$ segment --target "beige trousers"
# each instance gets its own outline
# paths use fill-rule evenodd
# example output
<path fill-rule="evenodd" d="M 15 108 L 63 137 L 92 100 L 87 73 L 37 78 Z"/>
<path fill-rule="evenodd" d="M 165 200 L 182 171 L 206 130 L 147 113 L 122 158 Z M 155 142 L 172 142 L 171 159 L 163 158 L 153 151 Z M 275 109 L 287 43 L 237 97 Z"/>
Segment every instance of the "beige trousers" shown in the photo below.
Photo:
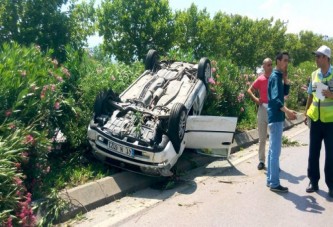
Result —
<path fill-rule="evenodd" d="M 265 163 L 265 158 L 266 158 L 265 154 L 266 138 L 267 140 L 268 130 L 268 121 L 267 110 L 265 106 L 261 105 L 260 105 L 258 109 L 257 115 L 257 119 L 259 138 L 259 151 L 258 149 L 259 162 Z"/>

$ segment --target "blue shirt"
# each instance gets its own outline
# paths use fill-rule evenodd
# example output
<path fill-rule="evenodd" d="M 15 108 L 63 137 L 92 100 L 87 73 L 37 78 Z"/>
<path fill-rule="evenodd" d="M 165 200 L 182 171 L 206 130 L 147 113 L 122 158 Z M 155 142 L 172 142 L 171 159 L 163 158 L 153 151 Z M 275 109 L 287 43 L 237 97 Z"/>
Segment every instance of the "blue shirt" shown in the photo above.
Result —
<path fill-rule="evenodd" d="M 267 110 L 268 118 L 268 123 L 280 122 L 284 121 L 285 117 L 285 116 L 284 112 L 280 110 L 284 105 L 284 96 L 289 94 L 289 90 L 290 86 L 283 83 L 283 73 L 280 71 L 276 69 L 275 68 L 269 78 L 268 85 L 268 106 Z"/>

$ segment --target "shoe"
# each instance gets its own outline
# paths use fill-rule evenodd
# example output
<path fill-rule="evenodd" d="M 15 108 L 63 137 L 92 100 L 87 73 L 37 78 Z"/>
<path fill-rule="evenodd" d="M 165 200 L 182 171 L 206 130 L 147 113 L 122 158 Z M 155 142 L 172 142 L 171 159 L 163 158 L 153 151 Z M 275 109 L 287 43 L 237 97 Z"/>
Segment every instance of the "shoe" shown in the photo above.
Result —
<path fill-rule="evenodd" d="M 284 193 L 288 192 L 288 188 L 286 187 L 284 187 L 280 185 L 278 186 L 273 188 L 271 187 L 270 189 L 271 191 Z"/>
<path fill-rule="evenodd" d="M 329 189 L 329 193 L 328 193 L 331 198 L 333 198 L 333 189 Z"/>
<path fill-rule="evenodd" d="M 265 168 L 265 164 L 261 162 L 259 163 L 257 168 L 259 169 L 257 170 L 263 170 Z"/>
<path fill-rule="evenodd" d="M 307 188 L 306 189 L 307 194 L 308 193 L 312 193 L 319 190 L 318 184 L 314 184 L 310 182 Z"/>

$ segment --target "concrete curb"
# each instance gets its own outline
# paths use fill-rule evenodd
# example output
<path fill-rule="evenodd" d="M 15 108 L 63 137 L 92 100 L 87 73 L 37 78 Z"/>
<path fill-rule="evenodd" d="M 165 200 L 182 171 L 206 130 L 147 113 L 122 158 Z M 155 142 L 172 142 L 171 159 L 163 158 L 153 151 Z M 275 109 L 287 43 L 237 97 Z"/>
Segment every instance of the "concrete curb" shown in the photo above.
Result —
<path fill-rule="evenodd" d="M 96 208 L 107 204 L 135 191 L 145 188 L 157 182 L 162 180 L 162 178 L 155 178 L 125 171 L 116 174 L 111 177 L 108 177 L 89 183 L 67 190 L 61 192 L 59 197 L 70 203 L 70 208 L 61 215 L 59 222 L 64 222 L 74 217 L 80 213 L 85 213 Z M 249 131 L 236 134 L 231 149 L 231 153 L 238 152 L 241 148 L 245 148 L 259 141 L 257 128 Z M 197 160 L 180 163 L 180 167 L 182 171 L 188 171 L 195 168 L 195 167 L 202 166 L 211 162 L 213 159 L 206 156 L 197 156 Z M 295 125 L 302 123 L 304 119 L 301 114 L 298 114 L 297 120 L 293 121 L 285 120 L 284 130 L 289 129 Z"/>

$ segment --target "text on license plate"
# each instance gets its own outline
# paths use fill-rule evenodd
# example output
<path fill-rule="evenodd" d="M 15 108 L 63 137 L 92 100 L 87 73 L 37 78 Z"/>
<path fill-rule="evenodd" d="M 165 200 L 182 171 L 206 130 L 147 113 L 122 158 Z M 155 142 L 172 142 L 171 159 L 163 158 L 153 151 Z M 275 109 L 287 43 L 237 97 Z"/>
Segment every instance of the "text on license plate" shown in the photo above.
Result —
<path fill-rule="evenodd" d="M 126 155 L 131 156 L 131 149 L 127 147 L 125 147 L 119 144 L 115 143 L 111 141 L 110 140 L 108 145 L 111 150 L 116 152 L 121 153 Z"/>

